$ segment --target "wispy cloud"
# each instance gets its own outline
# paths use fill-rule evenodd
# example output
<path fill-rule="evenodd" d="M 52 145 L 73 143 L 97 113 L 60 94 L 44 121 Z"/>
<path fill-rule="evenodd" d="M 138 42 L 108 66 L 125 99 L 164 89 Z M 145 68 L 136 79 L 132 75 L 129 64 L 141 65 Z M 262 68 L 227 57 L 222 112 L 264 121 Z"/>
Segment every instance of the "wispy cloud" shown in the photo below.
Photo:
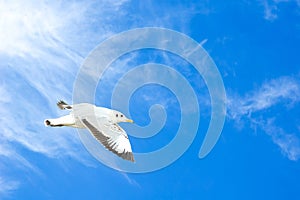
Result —
<path fill-rule="evenodd" d="M 264 9 L 264 18 L 269 21 L 273 21 L 277 19 L 278 17 L 278 11 L 280 10 L 279 8 L 281 3 L 295 3 L 299 8 L 300 6 L 300 1 L 298 0 L 262 0 L 261 3 L 263 5 Z"/>
<path fill-rule="evenodd" d="M 273 142 L 281 148 L 282 153 L 286 156 L 291 160 L 296 161 L 300 159 L 300 139 L 298 134 L 286 132 L 283 128 L 276 126 L 275 123 L 276 123 L 274 118 L 272 118 L 265 121 L 257 121 L 258 124 L 261 128 L 266 133 L 271 137 Z"/>
<path fill-rule="evenodd" d="M 22 149 L 52 158 L 70 157 L 87 165 L 91 165 L 85 152 L 75 151 L 81 148 L 81 144 L 76 132 L 70 129 L 50 129 L 43 126 L 43 118 L 54 117 L 65 113 L 58 113 L 55 102 L 61 98 L 70 101 L 72 94 L 73 84 L 80 65 L 88 52 L 109 36 L 124 29 L 143 26 L 161 26 L 170 23 L 168 27 L 175 27 L 179 29 L 185 25 L 186 17 L 191 18 L 191 14 L 211 12 L 205 4 L 199 7 L 184 8 L 184 17 L 171 14 L 177 12 L 155 12 L 161 8 L 149 3 L 149 7 L 143 2 L 144 9 L 140 9 L 143 16 L 145 8 L 153 13 L 140 20 L 131 17 L 123 8 L 130 0 L 74 1 L 63 2 L 35 1 L 29 1 L 25 3 L 21 1 L 14 0 L 10 1 L 0 1 L 0 55 L 1 59 L 0 68 L 0 122 L 6 126 L 0 126 L 0 163 L 5 161 L 10 164 L 1 166 L 1 172 L 8 170 L 8 166 L 14 166 L 13 169 L 28 173 L 42 173 L 28 157 L 22 153 Z M 9 191 L 17 188 L 19 180 L 0 174 L 2 190 Z M 124 175 L 130 183 L 135 184 L 128 176 Z M 170 22 L 170 18 L 176 18 L 175 22 Z M 5 183 L 11 187 L 2 187 Z M 117 22 L 116 30 L 112 29 Z M 180 7 L 173 10 L 182 10 Z M 180 20 L 180 27 L 177 25 Z M 122 60 L 120 62 L 130 62 Z M 113 72 L 118 75 L 118 71 Z M 23 166 L 19 168 L 15 166 Z"/>
<path fill-rule="evenodd" d="M 1 59 L 0 68 L 0 121 L 2 125 L 0 129 L 0 195 L 18 188 L 20 180 L 16 177 L 5 175 L 6 171 L 14 170 L 26 173 L 43 174 L 28 157 L 28 154 L 24 155 L 23 149 L 51 158 L 70 157 L 86 165 L 90 166 L 92 162 L 86 151 L 78 151 L 82 146 L 75 130 L 67 129 L 48 129 L 43 124 L 43 119 L 51 117 L 56 117 L 65 113 L 59 113 L 54 103 L 61 98 L 71 100 L 73 84 L 76 73 L 83 58 L 92 48 L 109 35 L 113 33 L 108 22 L 116 16 L 115 12 L 122 13 L 122 7 L 127 1 L 115 1 L 105 0 L 100 2 L 88 1 L 51 2 L 47 1 L 33 1 L 23 2 L 15 0 L 11 1 L 0 1 L 0 55 Z"/>
<path fill-rule="evenodd" d="M 137 188 L 141 189 L 141 185 L 136 181 L 132 178 L 126 173 L 121 172 L 121 175 L 125 176 L 124 177 L 128 182 L 130 184 L 137 187 Z"/>
<path fill-rule="evenodd" d="M 267 20 L 272 21 L 276 19 L 277 18 L 277 14 L 276 13 L 277 9 L 278 9 L 276 4 L 273 4 L 269 5 L 271 4 L 267 1 L 263 1 L 264 11 L 264 18 Z"/>
<path fill-rule="evenodd" d="M 0 47 L 0 54 L 4 54 L 14 56 L 21 56 L 25 57 L 29 55 L 35 58 L 40 58 L 49 52 L 45 52 L 45 48 L 59 49 L 64 50 L 64 56 L 71 54 L 72 58 L 78 52 L 88 53 L 94 46 L 93 42 L 102 40 L 113 33 L 110 27 L 109 23 L 118 16 L 123 15 L 122 7 L 128 0 L 115 1 L 109 0 L 103 0 L 98 2 L 90 1 L 49 2 L 47 1 L 29 1 L 25 3 L 17 0 L 10 1 L 0 1 L 0 28 L 1 26 L 0 38 L 1 42 Z M 117 11 L 119 14 L 112 14 Z"/>
<path fill-rule="evenodd" d="M 290 77 L 279 77 L 281 78 L 271 80 L 265 83 L 259 88 L 246 94 L 245 97 L 235 96 L 237 95 L 232 95 L 232 97 L 228 99 L 228 105 L 229 109 L 228 113 L 230 117 L 234 119 L 239 118 L 243 116 L 251 116 L 252 113 L 267 109 L 280 103 L 284 102 L 290 104 L 296 103 L 300 101 L 300 84 L 298 80 L 294 78 Z"/>
<path fill-rule="evenodd" d="M 41 49 L 39 45 L 53 45 L 52 37 L 59 37 L 58 31 L 66 26 L 67 26 L 70 21 L 71 17 L 76 21 L 76 16 L 80 16 L 84 9 L 77 9 L 77 13 L 75 16 L 75 5 L 66 7 L 64 11 L 54 4 L 50 5 L 42 1 L 29 1 L 25 4 L 19 1 L 10 1 L 9 3 L 5 1 L 0 1 L 0 25 L 1 29 L 0 38 L 1 39 L 0 52 L 11 55 L 27 56 L 25 54 L 38 53 Z M 32 54 L 33 58 L 38 55 Z M 39 42 L 35 42 L 36 38 Z"/>
<path fill-rule="evenodd" d="M 0 198 L 3 194 L 4 196 L 9 195 L 10 192 L 12 192 L 18 188 L 19 184 L 17 181 L 8 180 L 0 176 Z"/>
<path fill-rule="evenodd" d="M 243 97 L 236 95 L 228 95 L 228 115 L 229 119 L 233 120 L 237 126 L 242 129 L 245 124 L 254 129 L 260 129 L 270 136 L 272 140 L 290 160 L 296 160 L 300 159 L 300 141 L 297 127 L 297 119 L 290 121 L 290 125 L 295 127 L 295 132 L 291 132 L 287 131 L 278 124 L 280 124 L 276 118 L 280 116 L 280 113 L 276 113 L 270 117 L 265 113 L 279 106 L 284 108 L 280 109 L 288 109 L 290 110 L 297 106 L 300 101 L 300 82 L 297 78 L 285 76 L 265 82 L 261 87 L 248 93 Z"/>
<path fill-rule="evenodd" d="M 17 190 L 20 184 L 21 184 L 19 179 L 17 178 L 9 175 L 12 173 L 12 169 L 19 170 L 23 172 L 33 171 L 37 174 L 40 174 L 40 171 L 35 167 L 25 158 L 14 150 L 7 142 L 3 141 L 3 137 L 0 141 L 0 194 L 0 198 L 4 196 L 4 197 L 8 196 L 13 193 L 13 191 Z"/>

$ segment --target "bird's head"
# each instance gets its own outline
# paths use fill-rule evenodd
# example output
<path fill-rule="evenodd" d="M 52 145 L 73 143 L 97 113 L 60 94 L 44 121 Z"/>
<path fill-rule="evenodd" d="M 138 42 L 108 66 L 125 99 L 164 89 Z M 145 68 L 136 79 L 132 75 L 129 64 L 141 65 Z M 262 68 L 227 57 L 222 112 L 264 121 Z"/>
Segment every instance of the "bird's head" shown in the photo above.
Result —
<path fill-rule="evenodd" d="M 112 113 L 112 118 L 115 123 L 124 122 L 128 122 L 133 123 L 133 120 L 129 119 L 122 113 L 118 111 L 113 110 Z"/>

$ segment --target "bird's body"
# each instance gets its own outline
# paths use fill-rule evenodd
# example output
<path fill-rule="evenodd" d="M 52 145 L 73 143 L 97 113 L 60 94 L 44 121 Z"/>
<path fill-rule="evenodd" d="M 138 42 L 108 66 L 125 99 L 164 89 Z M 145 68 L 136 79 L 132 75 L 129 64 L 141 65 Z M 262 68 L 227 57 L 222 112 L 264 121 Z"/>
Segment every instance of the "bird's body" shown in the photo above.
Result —
<path fill-rule="evenodd" d="M 132 120 L 128 119 L 125 115 L 118 111 L 102 107 L 97 107 L 94 105 L 86 103 L 77 104 L 73 105 L 69 105 L 62 101 L 58 101 L 57 106 L 61 109 L 71 110 L 69 114 L 58 118 L 52 119 L 46 119 L 44 122 L 46 126 L 56 127 L 67 126 L 77 128 L 87 128 L 96 139 L 104 146 L 109 150 L 126 160 L 134 161 L 130 143 L 128 137 L 126 133 L 118 124 L 120 122 L 133 122 Z"/>

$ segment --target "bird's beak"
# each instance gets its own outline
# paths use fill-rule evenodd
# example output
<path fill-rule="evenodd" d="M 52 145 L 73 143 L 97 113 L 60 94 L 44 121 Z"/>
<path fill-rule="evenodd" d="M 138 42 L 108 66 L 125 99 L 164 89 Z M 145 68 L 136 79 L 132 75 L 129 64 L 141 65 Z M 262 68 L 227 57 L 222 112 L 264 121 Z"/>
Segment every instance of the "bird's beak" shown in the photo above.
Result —
<path fill-rule="evenodd" d="M 127 119 L 126 122 L 133 123 L 134 123 L 134 121 L 130 119 Z"/>

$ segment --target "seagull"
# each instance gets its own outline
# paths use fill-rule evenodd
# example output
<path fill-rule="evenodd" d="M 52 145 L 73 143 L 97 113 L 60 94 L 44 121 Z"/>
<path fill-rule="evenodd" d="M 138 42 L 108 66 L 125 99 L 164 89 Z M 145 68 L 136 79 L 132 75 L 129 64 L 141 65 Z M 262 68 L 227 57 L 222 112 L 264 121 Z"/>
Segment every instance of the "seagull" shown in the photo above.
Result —
<path fill-rule="evenodd" d="M 131 147 L 130 142 L 126 133 L 117 123 L 124 122 L 128 122 L 133 123 L 133 120 L 129 119 L 121 112 L 103 107 L 98 107 L 92 104 L 86 103 L 82 103 L 78 104 L 70 105 L 65 102 L 61 100 L 56 105 L 62 110 L 70 110 L 70 114 L 58 118 L 52 119 L 45 119 L 44 122 L 45 126 L 55 127 L 59 127 L 66 126 L 76 128 L 86 128 L 93 135 L 95 139 L 99 142 L 107 149 L 118 156 L 124 159 L 129 161 L 134 162 L 134 158 Z"/>

